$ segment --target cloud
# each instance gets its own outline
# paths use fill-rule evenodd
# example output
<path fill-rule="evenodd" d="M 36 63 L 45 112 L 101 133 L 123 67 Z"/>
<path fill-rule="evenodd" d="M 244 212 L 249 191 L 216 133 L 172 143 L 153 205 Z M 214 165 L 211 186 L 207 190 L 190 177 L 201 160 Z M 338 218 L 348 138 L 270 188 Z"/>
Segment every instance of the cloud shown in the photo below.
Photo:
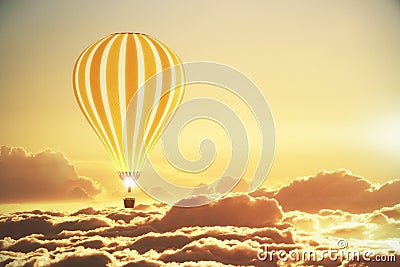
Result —
<path fill-rule="evenodd" d="M 178 197 L 174 195 L 164 188 L 160 186 L 156 186 L 149 189 L 148 190 L 150 194 L 150 195 L 157 196 L 162 196 L 162 198 L 168 201 L 170 201 L 170 203 L 173 203 L 177 198 Z"/>
<path fill-rule="evenodd" d="M 281 188 L 274 192 L 268 191 L 262 188 L 251 195 L 256 196 L 266 196 L 275 198 L 280 204 L 285 211 L 297 210 L 315 213 L 322 209 L 338 209 L 355 213 L 370 212 L 383 207 L 390 207 L 400 203 L 400 180 L 394 180 L 379 186 L 375 186 L 364 178 L 353 174 L 346 170 L 338 170 L 334 171 L 324 171 L 312 176 L 304 178 L 297 178 L 288 185 Z"/>
<path fill-rule="evenodd" d="M 223 194 L 229 191 L 234 192 L 247 192 L 249 188 L 249 185 L 247 181 L 243 179 L 238 180 L 234 178 L 227 176 L 224 177 L 221 177 L 215 185 L 216 186 L 212 187 L 206 184 L 202 183 L 198 184 L 193 190 L 193 195 L 209 195 L 217 193 L 222 194 Z M 232 188 L 233 184 L 235 186 Z"/>
<path fill-rule="evenodd" d="M 8 236 L 14 238 L 19 238 L 27 235 L 34 234 L 54 234 L 53 224 L 50 220 L 51 216 L 44 216 L 33 214 L 29 215 L 25 215 L 15 216 L 14 218 L 10 217 L 3 217 L 0 221 L 1 225 L 0 232 L 0 237 L 3 238 Z"/>
<path fill-rule="evenodd" d="M 125 267 L 155 267 L 162 266 L 162 263 L 164 262 L 158 262 L 153 260 L 145 259 L 139 259 L 141 260 L 132 261 L 127 263 L 122 266 Z"/>
<path fill-rule="evenodd" d="M 210 205 L 202 206 L 202 210 L 192 214 L 187 212 L 188 208 L 144 206 L 139 210 L 109 208 L 103 209 L 85 208 L 73 213 L 46 211 L 19 212 L 0 216 L 1 239 L 0 244 L 0 266 L 42 266 L 46 267 L 63 266 L 224 266 L 309 266 L 322 264 L 336 266 L 341 263 L 321 262 L 279 262 L 275 255 L 272 261 L 259 261 L 257 255 L 263 245 L 268 245 L 270 249 L 287 251 L 313 248 L 319 250 L 334 247 L 338 239 L 343 237 L 343 233 L 350 233 L 359 226 L 363 226 L 364 232 L 369 226 L 371 230 L 361 234 L 361 230 L 348 237 L 352 248 L 386 249 L 398 247 L 400 233 L 396 233 L 394 229 L 400 229 L 399 222 L 385 215 L 386 209 L 377 210 L 371 213 L 355 214 L 338 210 L 322 210 L 317 214 L 295 211 L 282 213 L 276 201 L 263 197 L 252 197 L 242 194 L 233 194 Z M 295 217 L 299 221 L 312 221 L 315 226 L 313 234 L 303 231 L 295 225 Z M 232 212 L 232 207 L 242 208 L 244 213 Z M 184 222 L 170 226 L 175 218 Z M 202 217 L 194 217 L 195 213 Z M 244 218 L 237 218 L 241 214 Z M 371 236 L 375 240 L 368 240 Z"/>
<path fill-rule="evenodd" d="M 0 238 L 8 237 L 17 238 L 33 234 L 43 234 L 48 238 L 64 231 L 85 231 L 110 226 L 112 222 L 108 219 L 100 216 L 96 217 L 92 216 L 90 217 L 68 216 L 64 217 L 52 216 L 44 212 L 40 214 L 20 213 L 13 216 L 4 216 L 0 217 L 0 222 L 1 226 L 0 231 Z"/>
<path fill-rule="evenodd" d="M 113 257 L 111 256 L 107 253 L 103 252 L 93 251 L 92 253 L 88 253 L 84 251 L 86 253 L 74 253 L 73 255 L 69 255 L 60 259 L 60 260 L 49 265 L 49 267 L 71 267 L 75 266 L 96 267 L 100 267 L 104 266 L 105 267 L 109 266 L 109 264 L 113 263 Z"/>
<path fill-rule="evenodd" d="M 90 207 L 71 213 L 48 211 L 17 212 L 12 214 L 0 216 L 0 254 L 5 256 L 3 263 L 10 262 L 15 266 L 22 266 L 27 263 L 31 266 L 37 265 L 48 266 L 88 266 L 92 262 L 98 266 L 117 263 L 121 266 L 176 266 L 174 258 L 188 252 L 187 247 L 193 246 L 193 253 L 185 256 L 187 262 L 179 261 L 182 266 L 228 266 L 240 262 L 231 258 L 238 253 L 248 252 L 246 257 L 240 261 L 245 262 L 251 258 L 256 261 L 254 250 L 247 251 L 248 246 L 240 247 L 242 242 L 253 244 L 254 249 L 261 243 L 283 243 L 294 245 L 294 239 L 289 225 L 281 224 L 282 212 L 276 201 L 262 197 L 256 198 L 241 194 L 237 194 L 225 198 L 206 206 L 198 207 L 196 212 L 189 214 L 187 209 L 157 205 L 148 206 L 142 205 L 140 210 L 120 209 L 113 208 L 97 209 Z M 209 243 L 210 248 L 214 248 L 216 254 L 210 258 L 199 259 L 203 239 L 211 238 L 211 242 L 224 243 L 220 253 Z M 230 247 L 228 240 L 237 244 L 232 252 L 226 254 L 228 259 L 223 259 L 223 249 Z M 244 218 L 238 218 L 236 208 L 243 209 Z M 201 219 L 189 220 L 196 213 L 203 217 Z M 251 219 L 253 213 L 260 214 Z M 177 225 L 173 220 L 181 220 Z"/>
<path fill-rule="evenodd" d="M 69 163 L 62 153 L 52 151 L 48 149 L 36 154 L 28 154 L 23 148 L 19 148 L 2 146 L 0 150 L 0 202 L 7 203 L 42 201 L 49 201 L 79 199 L 89 199 L 100 193 L 102 189 L 99 185 L 90 178 L 78 175 L 73 165 Z"/>
<path fill-rule="evenodd" d="M 397 238 L 400 239 L 400 220 L 395 220 L 386 216 L 380 209 L 370 213 L 354 214 L 338 210 L 329 210 L 325 209 L 316 214 L 311 214 L 304 212 L 297 211 L 285 212 L 283 221 L 294 225 L 296 228 L 306 232 L 323 236 L 327 236 L 350 239 L 353 238 L 364 240 L 372 239 L 373 240 L 385 240 L 393 238 Z"/>
<path fill-rule="evenodd" d="M 385 207 L 379 210 L 380 212 L 388 217 L 396 220 L 400 220 L 400 204 L 398 204 L 392 207 Z"/>
<path fill-rule="evenodd" d="M 167 249 L 175 249 L 180 248 L 192 241 L 192 238 L 187 235 L 183 233 L 169 234 L 164 234 L 150 233 L 143 236 L 133 243 L 130 248 L 136 250 L 142 254 L 152 249 L 156 251 L 161 252 Z"/>
<path fill-rule="evenodd" d="M 260 190 L 254 194 L 233 193 L 215 202 L 194 208 L 183 208 L 158 204 L 150 205 L 139 205 L 137 209 L 109 208 L 100 209 L 91 207 L 86 207 L 74 212 L 46 211 L 36 210 L 0 215 L 0 266 L 41 266 L 45 267 L 64 266 L 168 266 L 319 266 L 363 266 L 354 262 L 332 262 L 326 258 L 322 261 L 279 262 L 276 255 L 271 260 L 261 261 L 256 257 L 265 244 L 271 250 L 279 251 L 306 250 L 314 249 L 319 251 L 330 248 L 336 248 L 339 240 L 345 238 L 349 243 L 349 248 L 362 251 L 366 249 L 372 250 L 378 255 L 386 255 L 393 254 L 400 244 L 400 228 L 399 211 L 400 203 L 366 212 L 358 213 L 335 209 L 320 209 L 314 213 L 296 210 L 284 212 L 277 200 L 271 198 L 276 192 Z M 183 200 L 189 203 L 202 203 L 209 196 L 202 195 Z M 374 265 L 364 261 L 365 266 L 397 266 L 393 263 Z M 376 187 L 367 182 L 366 189 L 373 187 L 377 191 L 384 186 Z"/>
<path fill-rule="evenodd" d="M 154 223 L 154 227 L 164 230 L 178 229 L 184 226 L 211 226 L 215 225 L 228 226 L 239 226 L 260 227 L 272 225 L 280 221 L 282 217 L 282 211 L 276 200 L 263 197 L 253 197 L 243 194 L 232 195 L 206 205 L 192 208 L 172 207 L 161 220 Z"/>
<path fill-rule="evenodd" d="M 265 266 L 265 263 L 258 260 L 256 256 L 260 245 L 256 242 L 249 241 L 241 242 L 233 240 L 227 240 L 223 241 L 208 237 L 193 242 L 177 250 L 171 250 L 164 252 L 160 259 L 165 262 L 174 262 L 197 261 L 203 260 L 204 261 L 210 261 L 219 262 L 225 264 L 240 265 Z"/>
<path fill-rule="evenodd" d="M 219 240 L 236 240 L 244 243 L 247 240 L 252 240 L 264 244 L 295 244 L 292 233 L 291 234 L 292 228 L 282 229 L 278 229 L 274 227 L 255 228 L 228 226 L 216 226 L 198 227 L 185 227 L 173 232 L 158 233 L 154 232 L 149 232 L 139 237 L 130 245 L 128 247 L 137 251 L 142 254 L 152 250 L 154 250 L 160 253 L 168 250 L 181 248 L 194 241 L 210 237 Z"/>

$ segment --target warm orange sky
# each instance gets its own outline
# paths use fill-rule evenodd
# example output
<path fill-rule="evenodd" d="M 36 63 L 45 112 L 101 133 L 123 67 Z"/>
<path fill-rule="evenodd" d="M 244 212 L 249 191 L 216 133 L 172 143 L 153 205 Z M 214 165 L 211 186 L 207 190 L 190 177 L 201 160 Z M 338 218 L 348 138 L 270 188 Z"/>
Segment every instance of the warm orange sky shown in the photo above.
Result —
<path fill-rule="evenodd" d="M 49 147 L 55 151 L 61 151 L 77 168 L 79 174 L 92 177 L 110 191 L 120 189 L 120 183 L 105 149 L 85 120 L 75 101 L 71 85 L 72 68 L 80 52 L 91 43 L 113 32 L 127 31 L 148 33 L 170 46 L 184 62 L 200 60 L 215 61 L 238 69 L 254 81 L 266 96 L 275 117 L 277 141 L 275 161 L 265 184 L 273 186 L 281 185 L 298 176 L 314 174 L 320 170 L 346 168 L 375 182 L 382 182 L 397 178 L 400 170 L 400 74 L 400 2 L 392 1 L 260 1 L 251 5 L 236 1 L 200 2 L 171 1 L 167 2 L 102 1 L 69 2 L 53 1 L 32 2 L 24 1 L 1 1 L 0 6 L 0 79 L 1 145 L 25 147 L 28 151 L 37 152 Z M 208 87 L 204 92 L 211 93 Z"/>
<path fill-rule="evenodd" d="M 259 261 L 257 256 L 262 246 L 284 251 L 337 248 L 343 240 L 351 251 L 373 251 L 377 255 L 392 255 L 397 262 L 362 262 L 367 266 L 395 266 L 399 262 L 400 226 L 400 0 L 349 0 L 327 1 L 309 0 L 259 1 L 94 1 L 19 1 L 0 1 L 0 175 L 0 265 L 81 266 L 131 265 L 174 266 L 180 263 L 192 266 L 216 265 L 289 266 L 315 265 L 314 261 L 278 262 Z M 222 63 L 241 71 L 257 84 L 271 107 L 276 127 L 276 152 L 271 171 L 261 189 L 251 193 L 246 191 L 261 147 L 255 121 L 250 112 L 238 98 L 218 87 L 209 85 L 191 85 L 187 87 L 184 101 L 201 97 L 212 98 L 228 104 L 242 121 L 249 135 L 250 149 L 250 168 L 232 193 L 213 202 L 233 179 L 224 176 L 215 187 L 196 188 L 194 197 L 178 200 L 188 206 L 211 201 L 209 205 L 189 209 L 157 203 L 137 189 L 135 209 L 122 209 L 123 187 L 107 152 L 83 116 L 75 100 L 72 85 L 72 70 L 77 57 L 90 44 L 114 32 L 143 32 L 155 37 L 173 49 L 183 62 L 208 61 Z M 171 181 L 180 185 L 195 185 L 208 182 L 219 176 L 230 160 L 229 139 L 223 128 L 208 120 L 197 120 L 181 130 L 180 152 L 191 161 L 201 157 L 198 146 L 205 137 L 216 141 L 217 155 L 213 166 L 201 174 L 178 173 L 163 157 L 159 142 L 151 156 L 156 168 Z M 173 199 L 175 193 L 158 184 L 150 189 Z M 361 262 L 331 262 L 326 258 L 320 264 L 359 266 Z M 145 167 L 141 178 L 152 177 Z M 244 154 L 234 167 L 246 163 Z"/>

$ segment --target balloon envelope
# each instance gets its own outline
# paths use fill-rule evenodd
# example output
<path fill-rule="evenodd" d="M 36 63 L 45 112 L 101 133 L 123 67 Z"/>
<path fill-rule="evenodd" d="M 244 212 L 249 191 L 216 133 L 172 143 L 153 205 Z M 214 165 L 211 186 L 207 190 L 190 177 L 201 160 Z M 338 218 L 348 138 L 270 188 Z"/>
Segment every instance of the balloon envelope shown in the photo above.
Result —
<path fill-rule="evenodd" d="M 130 177 L 137 178 L 144 164 L 146 156 L 151 150 L 161 134 L 167 120 L 181 102 L 184 94 L 184 86 L 174 87 L 174 84 L 182 84 L 184 73 L 179 59 L 173 51 L 161 42 L 150 36 L 138 33 L 116 33 L 103 38 L 86 48 L 78 58 L 75 64 L 73 72 L 73 86 L 76 99 L 83 114 L 102 142 L 107 149 L 121 178 Z M 172 68 L 170 72 L 164 72 L 150 87 L 145 84 L 151 77 L 164 70 Z M 129 114 L 126 113 L 129 105 Z"/>

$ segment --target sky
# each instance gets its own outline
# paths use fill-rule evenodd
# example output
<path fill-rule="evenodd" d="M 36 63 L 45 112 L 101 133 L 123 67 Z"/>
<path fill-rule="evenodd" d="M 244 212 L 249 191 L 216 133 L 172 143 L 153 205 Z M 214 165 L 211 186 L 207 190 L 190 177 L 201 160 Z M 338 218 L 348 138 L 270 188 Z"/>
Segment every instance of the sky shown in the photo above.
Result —
<path fill-rule="evenodd" d="M 274 162 L 264 185 L 272 188 L 284 185 L 298 176 L 312 175 L 320 171 L 344 168 L 378 183 L 398 178 L 400 153 L 400 109 L 398 104 L 400 83 L 398 72 L 400 65 L 400 38 L 398 34 L 400 25 L 400 5 L 398 1 L 338 1 L 327 3 L 316 1 L 262 1 L 249 5 L 239 1 L 201 2 L 173 1 L 168 3 L 124 1 L 112 2 L 44 1 L 34 2 L 22 1 L 2 1 L 0 5 L 0 32 L 3 37 L 0 46 L 0 86 L 0 122 L 5 130 L 0 132 L 1 144 L 11 147 L 23 147 L 27 152 L 38 153 L 48 148 L 56 152 L 62 152 L 81 175 L 94 178 L 111 193 L 121 187 L 108 154 L 81 114 L 73 95 L 71 78 L 74 63 L 81 51 L 93 42 L 111 33 L 126 31 L 147 33 L 161 40 L 175 51 L 183 62 L 198 61 L 218 62 L 238 69 L 256 83 L 269 103 L 275 121 L 277 142 Z M 184 178 L 172 169 L 169 174 L 176 183 L 185 183 Z M 202 95 L 215 94 L 215 87 L 203 89 Z M 195 91 L 187 88 L 187 97 L 197 97 Z M 183 144 L 192 144 L 191 134 L 187 134 Z M 194 177 L 192 184 L 203 182 L 204 177 Z M 196 157 L 197 146 L 189 146 L 194 152 L 188 156 Z M 257 145 L 252 146 L 250 157 L 257 153 Z M 152 156 L 159 157 L 162 166 L 160 151 L 156 149 Z M 194 127 L 191 132 L 196 132 L 202 126 Z M 250 173 L 244 179 L 252 178 Z"/>
<path fill-rule="evenodd" d="M 396 0 L 304 1 L 140 1 L 22 1 L 0 1 L 0 265 L 57 267 L 76 266 L 285 266 L 397 266 L 400 259 L 400 104 L 400 2 Z M 195 186 L 221 178 L 213 185 L 194 188 L 193 197 L 181 199 L 174 205 L 161 204 L 136 188 L 136 209 L 122 209 L 123 185 L 106 150 L 81 113 L 73 93 L 72 72 L 76 59 L 87 46 L 103 37 L 116 32 L 142 32 L 157 38 L 173 50 L 183 62 L 204 61 L 216 62 L 235 68 L 252 80 L 267 100 L 274 118 L 276 137 L 275 157 L 266 180 L 258 190 L 250 193 L 248 189 L 261 148 L 256 123 L 249 110 L 237 97 L 211 85 L 187 85 L 184 101 L 204 97 L 215 99 L 228 105 L 240 119 L 248 135 L 249 153 L 231 162 L 238 168 L 244 166 L 248 155 L 249 165 L 241 180 L 230 194 L 215 201 L 235 178 L 221 175 L 230 160 L 229 133 L 209 120 L 195 122 L 182 129 L 178 144 L 183 156 L 192 161 L 204 155 L 199 146 L 205 137 L 215 141 L 217 154 L 210 168 L 198 174 L 180 172 L 168 163 L 159 141 L 150 157 L 155 169 L 176 185 Z M 304 260 L 285 262 L 273 255 L 272 260 L 260 261 L 257 256 L 262 248 L 288 251 L 313 249 L 318 253 L 342 244 L 351 251 L 372 251 L 379 256 L 392 255 L 397 262 L 329 260 L 326 256 L 322 261 Z M 174 200 L 175 194 L 162 186 L 154 186 L 150 191 Z M 208 205 L 184 209 L 178 205 L 194 205 L 211 201 Z M 141 178 L 149 177 L 149 168 L 144 168 Z"/>

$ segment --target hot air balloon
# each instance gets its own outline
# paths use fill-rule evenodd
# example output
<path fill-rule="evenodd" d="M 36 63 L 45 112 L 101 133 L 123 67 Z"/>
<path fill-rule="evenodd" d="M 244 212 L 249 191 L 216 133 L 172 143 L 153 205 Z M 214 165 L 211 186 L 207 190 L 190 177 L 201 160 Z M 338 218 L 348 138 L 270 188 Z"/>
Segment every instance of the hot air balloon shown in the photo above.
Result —
<path fill-rule="evenodd" d="M 132 193 L 132 188 L 139 177 L 147 156 L 151 151 L 161 134 L 169 118 L 181 102 L 184 94 L 184 87 L 180 85 L 184 78 L 183 68 L 179 67 L 181 62 L 177 55 L 164 44 L 147 34 L 135 33 L 115 33 L 103 38 L 86 48 L 77 59 L 73 72 L 73 86 L 75 97 L 84 116 L 106 148 L 114 164 L 120 178 L 126 183 L 128 193 Z M 133 207 L 135 199 L 131 197 L 124 197 L 125 207 Z M 158 73 L 154 86 L 150 88 L 144 86 L 147 81 Z M 131 114 L 127 114 L 128 106 Z"/>

